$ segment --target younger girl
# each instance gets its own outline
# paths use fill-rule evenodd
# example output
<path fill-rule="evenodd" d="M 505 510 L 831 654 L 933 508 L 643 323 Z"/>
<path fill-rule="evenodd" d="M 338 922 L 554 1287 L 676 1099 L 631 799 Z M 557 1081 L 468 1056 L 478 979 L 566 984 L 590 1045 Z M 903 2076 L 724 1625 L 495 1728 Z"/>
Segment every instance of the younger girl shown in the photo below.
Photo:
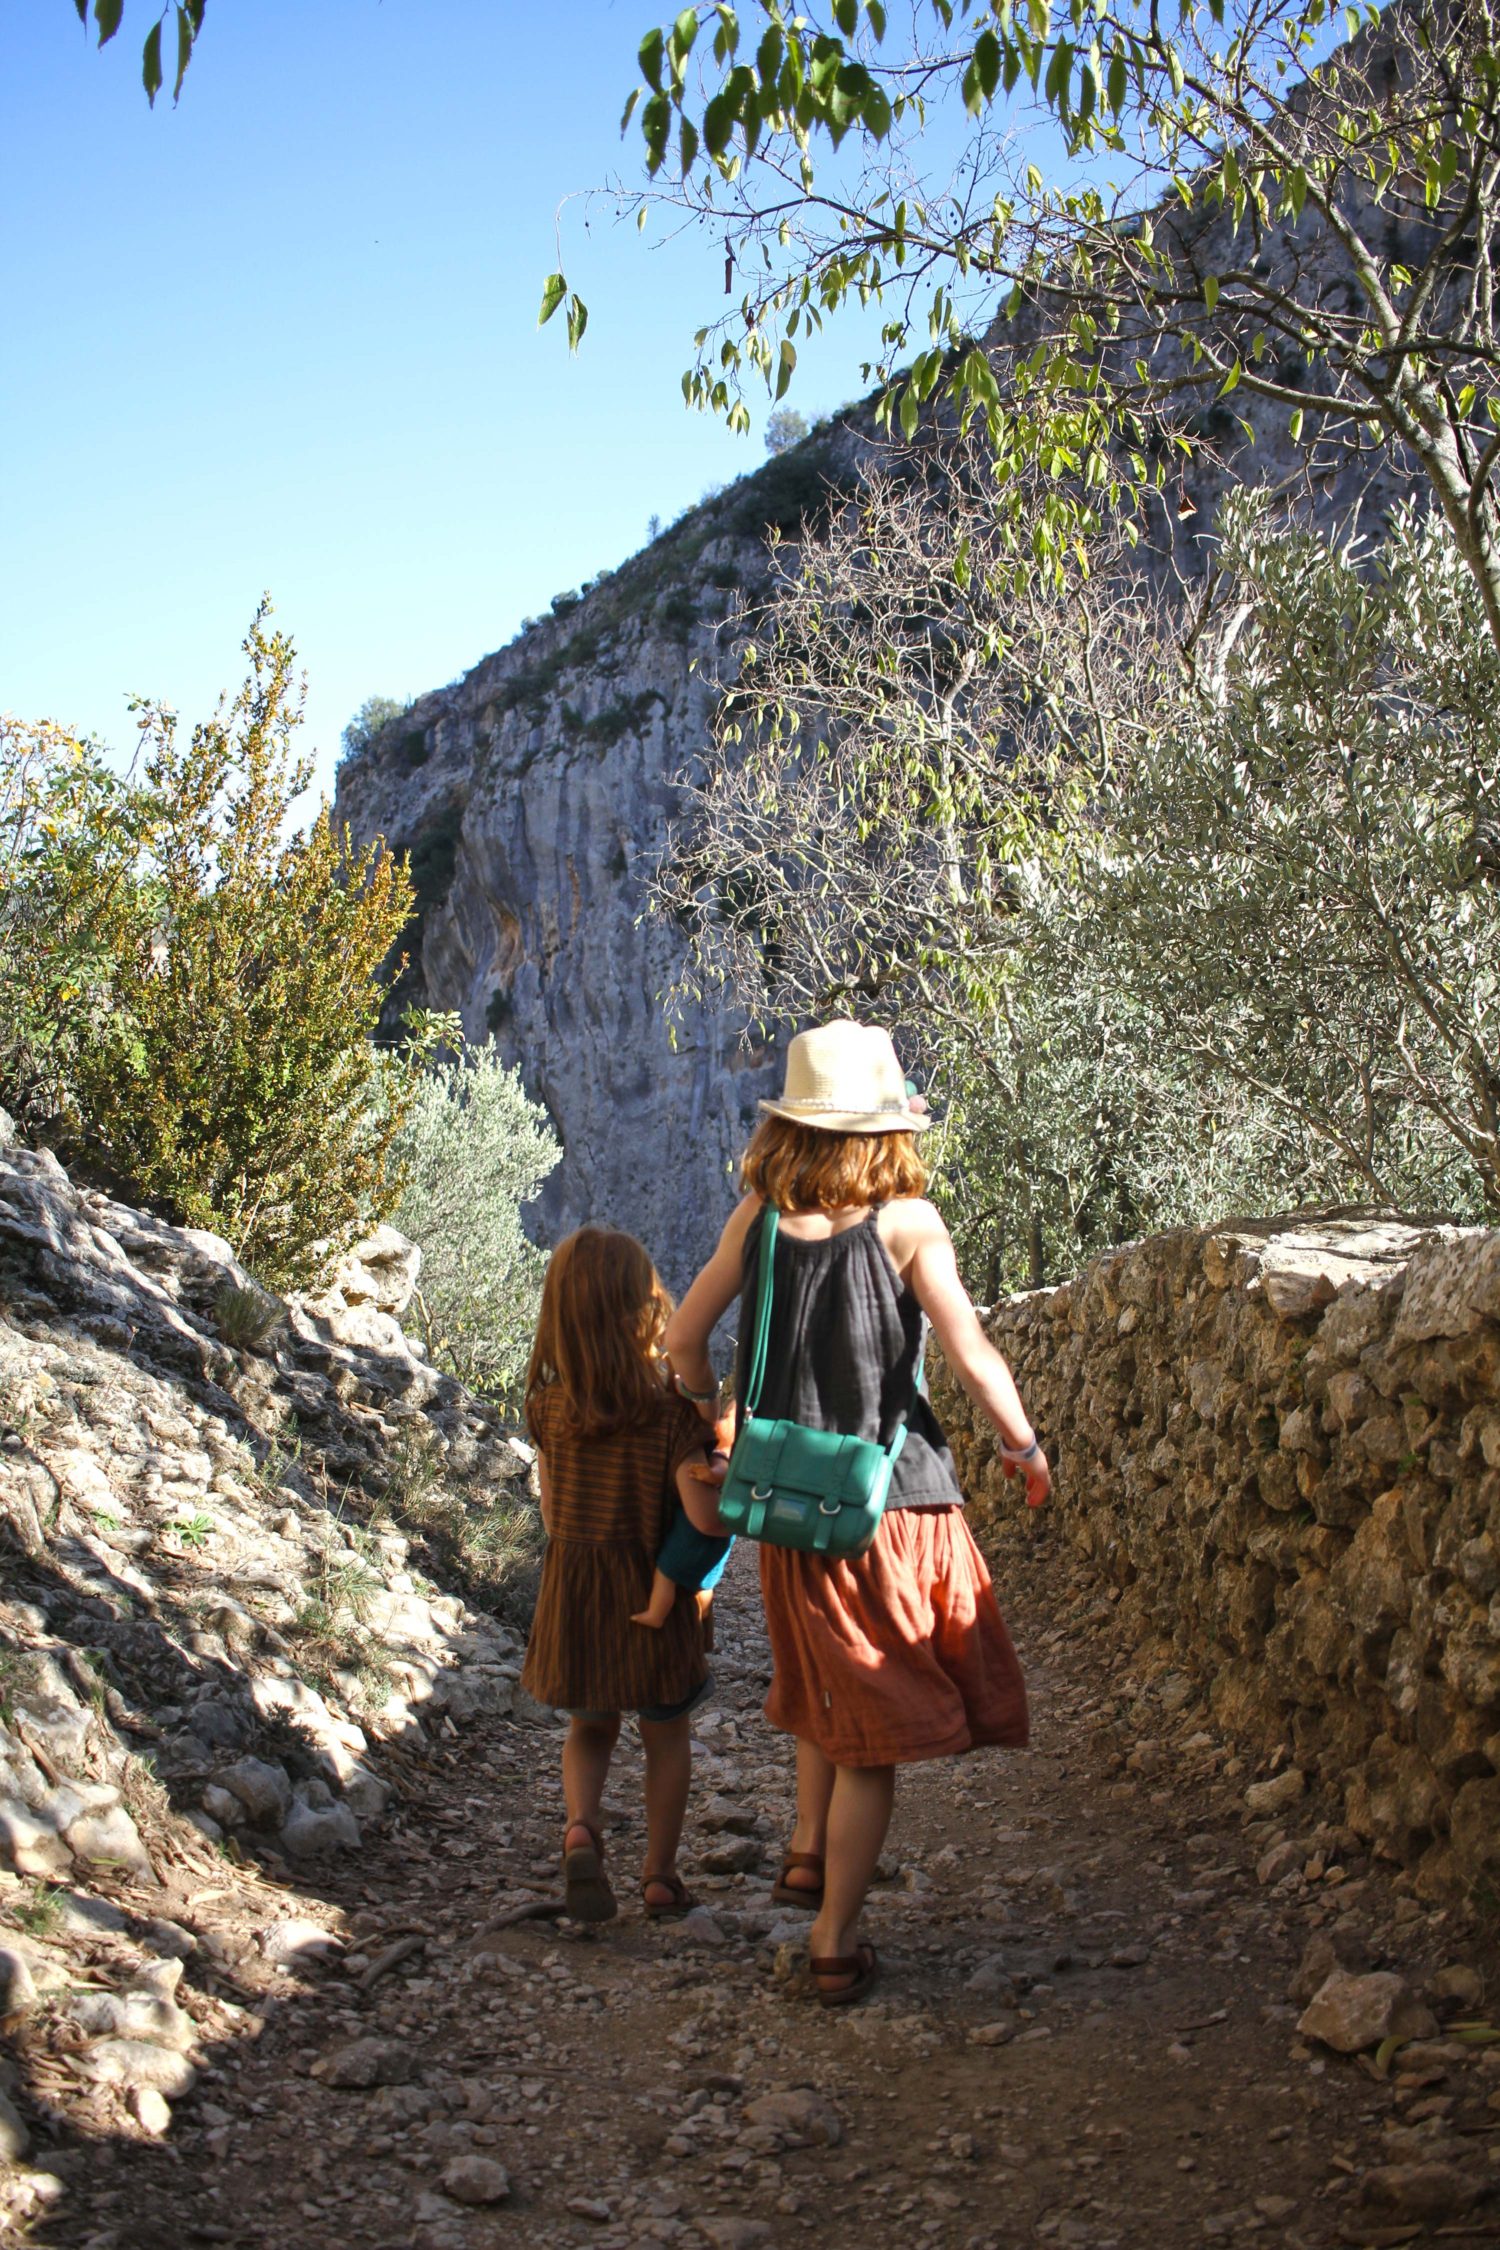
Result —
<path fill-rule="evenodd" d="M 710 1433 L 698 1411 L 672 1391 L 660 1347 L 672 1304 L 642 1245 L 622 1232 L 587 1226 L 560 1243 L 549 1263 L 527 1381 L 526 1420 L 538 1449 L 541 1509 L 549 1540 L 522 1684 L 539 1702 L 567 1710 L 572 1721 L 563 1752 L 566 1911 L 580 1920 L 603 1921 L 618 1910 L 603 1864 L 601 1800 L 624 1711 L 637 1713 L 645 1756 L 647 1837 L 641 1891 L 651 1917 L 682 1914 L 692 1905 L 675 1865 L 690 1784 L 689 1714 L 709 1688 L 694 1594 L 680 1589 L 661 1631 L 645 1633 L 631 1621 L 650 1596 L 656 1554 L 677 1501 L 697 1531 L 720 1530 L 713 1488 L 690 1473 L 703 1465 Z"/>

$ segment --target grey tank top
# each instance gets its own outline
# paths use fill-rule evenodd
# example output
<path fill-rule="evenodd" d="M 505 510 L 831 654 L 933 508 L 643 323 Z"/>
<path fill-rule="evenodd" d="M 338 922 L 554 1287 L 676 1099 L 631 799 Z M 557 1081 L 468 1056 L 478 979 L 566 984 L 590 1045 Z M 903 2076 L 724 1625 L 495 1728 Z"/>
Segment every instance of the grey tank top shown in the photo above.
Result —
<path fill-rule="evenodd" d="M 902 1284 L 878 1232 L 876 1206 L 862 1223 L 821 1240 L 796 1240 L 779 1228 L 775 1244 L 774 1291 L 766 1367 L 758 1414 L 890 1443 L 904 1406 L 909 1407 L 907 1439 L 893 1469 L 889 1509 L 961 1507 L 962 1497 L 951 1452 L 924 1389 L 913 1396 L 913 1379 L 923 1342 L 924 1316 L 914 1293 Z M 764 1211 L 752 1221 L 746 1240 L 736 1368 L 736 1397 L 745 1397 L 759 1275 Z"/>

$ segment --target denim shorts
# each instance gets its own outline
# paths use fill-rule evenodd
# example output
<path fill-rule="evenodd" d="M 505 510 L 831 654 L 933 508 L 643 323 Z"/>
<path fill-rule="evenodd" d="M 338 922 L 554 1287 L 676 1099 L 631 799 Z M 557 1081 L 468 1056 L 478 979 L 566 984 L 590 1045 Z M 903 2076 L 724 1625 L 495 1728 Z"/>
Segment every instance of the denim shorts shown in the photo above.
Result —
<path fill-rule="evenodd" d="M 639 1707 L 632 1715 L 649 1723 L 665 1723 L 686 1715 L 700 1706 L 712 1693 L 715 1683 L 711 1670 L 702 1683 L 685 1698 L 673 1704 Z M 626 1714 L 569 1709 L 566 1716 L 588 1723 L 602 1724 Z"/>

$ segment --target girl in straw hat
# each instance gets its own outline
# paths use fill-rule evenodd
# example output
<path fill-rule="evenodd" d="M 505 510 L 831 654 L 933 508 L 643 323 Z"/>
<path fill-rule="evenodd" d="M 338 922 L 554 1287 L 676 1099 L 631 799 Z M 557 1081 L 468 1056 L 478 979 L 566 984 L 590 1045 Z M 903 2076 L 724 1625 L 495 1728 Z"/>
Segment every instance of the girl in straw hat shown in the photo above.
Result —
<path fill-rule="evenodd" d="M 1044 1502 L 1050 1474 L 1005 1362 L 988 1341 L 959 1278 L 949 1232 L 928 1200 L 917 1140 L 930 1121 L 908 1090 L 888 1034 L 840 1020 L 791 1041 L 782 1098 L 768 1102 L 742 1163 L 744 1194 L 713 1255 L 670 1320 L 664 1341 L 680 1392 L 692 1401 L 715 1393 L 707 1343 L 718 1320 L 740 1298 L 741 1397 L 758 1282 L 763 1210 L 778 1208 L 770 1336 L 759 1413 L 889 1443 L 904 1411 L 909 1425 L 874 1544 L 860 1557 L 834 1560 L 767 1544 L 760 1547 L 761 1581 L 775 1667 L 765 1715 L 797 1738 L 797 1821 L 774 1897 L 813 1912 L 810 1967 L 824 2006 L 860 1999 L 876 1976 L 875 1948 L 858 1940 L 858 1922 L 891 1818 L 896 1765 L 994 1744 L 1021 1745 L 1028 1735 L 1024 1683 L 982 1559 L 968 1530 L 951 1452 L 917 1377 L 925 1315 L 957 1376 L 999 1433 L 1006 1472 L 1024 1474 L 1028 1503 Z"/>

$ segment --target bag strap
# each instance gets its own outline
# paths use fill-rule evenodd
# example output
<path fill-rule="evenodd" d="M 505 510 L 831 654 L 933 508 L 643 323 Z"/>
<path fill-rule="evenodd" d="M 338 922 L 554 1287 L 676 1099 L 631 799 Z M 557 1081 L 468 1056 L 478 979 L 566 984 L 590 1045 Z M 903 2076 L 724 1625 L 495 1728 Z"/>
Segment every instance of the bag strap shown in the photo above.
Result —
<path fill-rule="evenodd" d="M 765 1204 L 760 1243 L 755 1321 L 744 1411 L 745 1422 L 755 1417 L 765 1376 L 774 1287 L 774 1255 L 779 1223 L 779 1210 L 774 1204 Z M 901 1411 L 896 1431 L 885 1449 L 893 1465 L 904 1445 L 908 1431 L 910 1406 Z M 925 1367 L 927 1324 L 924 1318 L 917 1362 L 913 1372 L 913 1403 L 921 1391 Z M 871 1220 L 878 1223 L 879 1204 L 871 1210 Z"/>
<path fill-rule="evenodd" d="M 774 1204 L 767 1203 L 764 1208 L 759 1251 L 759 1267 L 755 1323 L 744 1411 L 747 1420 L 753 1417 L 757 1409 L 764 1379 L 774 1286 L 774 1254 L 780 1213 Z"/>

